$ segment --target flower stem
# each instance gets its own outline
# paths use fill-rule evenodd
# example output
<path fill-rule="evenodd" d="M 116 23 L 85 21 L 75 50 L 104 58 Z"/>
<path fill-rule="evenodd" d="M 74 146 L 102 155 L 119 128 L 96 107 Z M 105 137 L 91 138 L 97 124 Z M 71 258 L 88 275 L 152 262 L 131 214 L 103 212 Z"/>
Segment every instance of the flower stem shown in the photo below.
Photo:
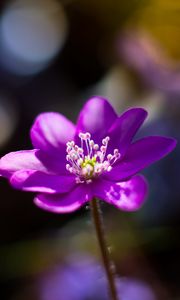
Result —
<path fill-rule="evenodd" d="M 104 266 L 105 271 L 109 286 L 109 292 L 111 296 L 111 300 L 118 300 L 118 297 L 116 289 L 115 282 L 114 266 L 110 258 L 110 256 L 106 243 L 104 229 L 103 219 L 101 210 L 99 200 L 94 198 L 90 203 L 92 218 L 93 220 L 97 238 Z"/>

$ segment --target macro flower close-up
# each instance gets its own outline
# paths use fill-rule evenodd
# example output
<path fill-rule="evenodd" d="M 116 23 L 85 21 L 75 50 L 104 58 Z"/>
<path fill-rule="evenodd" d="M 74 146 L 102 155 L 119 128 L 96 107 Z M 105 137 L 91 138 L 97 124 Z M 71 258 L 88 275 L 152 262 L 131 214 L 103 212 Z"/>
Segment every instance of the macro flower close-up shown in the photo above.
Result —
<path fill-rule="evenodd" d="M 119 116 L 117 114 L 111 105 L 106 99 L 96 96 L 88 100 L 80 112 L 76 126 L 60 113 L 52 112 L 46 112 L 38 115 L 31 129 L 30 134 L 32 143 L 34 149 L 12 152 L 1 158 L 0 163 L 0 174 L 8 179 L 10 183 L 14 188 L 25 191 L 37 192 L 34 201 L 36 205 L 43 209 L 57 213 L 68 213 L 76 210 L 94 198 L 98 198 L 124 211 L 133 211 L 139 209 L 144 202 L 147 195 L 148 187 L 146 179 L 138 173 L 146 167 L 165 156 L 174 149 L 176 142 L 173 138 L 158 136 L 150 136 L 134 141 L 134 136 L 145 120 L 147 116 L 147 112 L 142 108 L 130 108 Z"/>

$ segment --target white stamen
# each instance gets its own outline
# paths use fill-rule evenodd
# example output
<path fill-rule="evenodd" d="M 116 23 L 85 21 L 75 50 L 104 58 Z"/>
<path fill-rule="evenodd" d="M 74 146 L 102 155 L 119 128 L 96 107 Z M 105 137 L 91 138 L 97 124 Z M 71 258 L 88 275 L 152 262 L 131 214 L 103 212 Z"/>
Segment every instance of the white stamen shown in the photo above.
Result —
<path fill-rule="evenodd" d="M 95 144 L 93 148 L 94 150 L 98 150 L 99 149 L 99 145 L 97 144 Z"/>
<path fill-rule="evenodd" d="M 76 174 L 76 183 L 84 183 L 84 182 L 88 183 L 92 182 L 92 178 L 100 175 L 104 172 L 108 172 L 112 170 L 112 165 L 120 158 L 120 154 L 118 149 L 114 149 L 113 154 L 108 154 L 106 157 L 107 147 L 108 149 L 108 144 L 110 140 L 109 136 L 105 137 L 102 141 L 102 145 L 100 146 L 94 142 L 91 138 L 91 134 L 88 132 L 84 133 L 79 133 L 79 137 L 81 141 L 81 147 L 75 145 L 74 141 L 67 142 L 67 146 L 66 151 L 67 153 L 66 158 L 68 162 L 66 165 L 66 169 L 71 173 Z"/>

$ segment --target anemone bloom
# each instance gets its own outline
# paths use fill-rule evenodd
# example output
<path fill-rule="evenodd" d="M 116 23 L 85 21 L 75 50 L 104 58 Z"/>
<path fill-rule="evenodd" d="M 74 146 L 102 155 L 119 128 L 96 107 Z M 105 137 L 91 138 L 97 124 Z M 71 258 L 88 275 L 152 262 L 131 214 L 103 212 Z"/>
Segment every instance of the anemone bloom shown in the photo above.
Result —
<path fill-rule="evenodd" d="M 146 118 L 147 112 L 141 108 L 133 108 L 126 111 L 122 115 L 118 116 L 108 101 L 100 97 L 92 97 L 84 106 L 79 115 L 76 126 L 59 113 L 51 112 L 40 114 L 36 119 L 31 129 L 31 138 L 34 149 L 9 153 L 0 159 L 0 174 L 8 178 L 11 185 L 15 188 L 26 191 L 37 192 L 34 201 L 40 208 L 57 213 L 68 213 L 76 210 L 96 197 L 109 203 L 120 209 L 128 211 L 133 211 L 139 209 L 144 202 L 147 192 L 147 183 L 142 175 L 135 175 L 140 171 L 152 163 L 160 159 L 172 151 L 176 144 L 175 140 L 171 138 L 159 136 L 151 136 L 132 142 L 134 136 Z"/>

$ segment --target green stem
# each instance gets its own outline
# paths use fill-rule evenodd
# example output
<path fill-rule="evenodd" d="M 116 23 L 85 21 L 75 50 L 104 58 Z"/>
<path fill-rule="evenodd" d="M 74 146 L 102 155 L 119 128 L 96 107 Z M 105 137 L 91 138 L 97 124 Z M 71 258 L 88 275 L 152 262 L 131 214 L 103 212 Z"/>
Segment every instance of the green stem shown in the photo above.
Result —
<path fill-rule="evenodd" d="M 106 243 L 104 230 L 103 219 L 101 210 L 99 200 L 98 200 L 94 198 L 90 203 L 92 218 L 93 220 L 97 238 L 104 266 L 105 271 L 109 286 L 109 291 L 111 298 L 111 300 L 118 300 L 118 297 L 116 289 L 115 282 L 114 266 L 110 258 L 110 256 Z"/>

